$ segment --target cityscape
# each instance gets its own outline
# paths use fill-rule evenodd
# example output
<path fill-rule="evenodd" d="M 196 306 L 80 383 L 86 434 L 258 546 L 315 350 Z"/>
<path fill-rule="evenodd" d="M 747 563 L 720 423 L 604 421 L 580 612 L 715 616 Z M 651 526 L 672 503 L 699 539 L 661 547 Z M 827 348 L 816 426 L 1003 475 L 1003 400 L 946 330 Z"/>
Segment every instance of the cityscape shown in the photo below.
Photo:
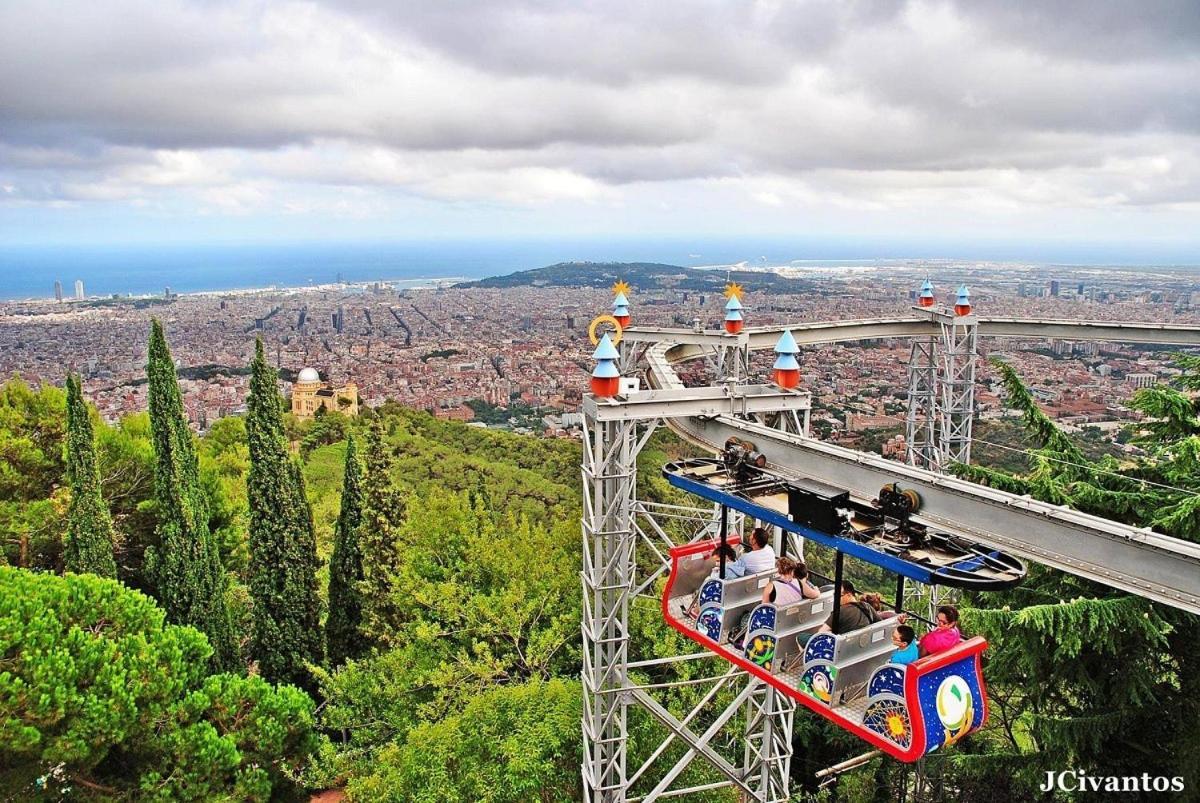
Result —
<path fill-rule="evenodd" d="M 178 295 L 167 289 L 158 297 L 85 299 L 79 282 L 75 299 L 50 299 L 0 302 L 0 370 L 33 382 L 60 383 L 68 369 L 82 374 L 84 392 L 109 422 L 146 407 L 144 336 L 152 316 L 161 319 L 174 340 L 188 420 L 200 432 L 221 417 L 243 413 L 254 338 L 262 336 L 268 355 L 288 384 L 304 369 L 315 369 L 326 384 L 354 383 L 364 405 L 377 406 L 388 399 L 448 419 L 471 421 L 477 416 L 471 403 L 540 410 L 542 421 L 497 418 L 498 426 L 553 436 L 578 435 L 578 411 L 587 376 L 588 323 L 609 309 L 607 289 L 518 286 L 498 289 L 433 282 L 424 287 L 395 287 L 388 282 Z M 801 294 L 766 293 L 747 286 L 745 315 L 749 326 L 811 321 L 910 316 L 917 288 L 929 276 L 943 296 L 967 283 L 977 313 L 999 317 L 1200 323 L 1200 294 L 1189 272 L 982 264 L 922 264 L 916 261 L 850 268 L 809 269 L 804 275 L 817 289 Z M 1135 391 L 1179 375 L 1166 348 L 1058 341 L 983 339 L 981 353 L 1004 358 L 1018 370 L 1049 415 L 1069 430 L 1090 425 L 1111 437 L 1135 415 L 1124 404 Z M 865 431 L 899 426 L 905 413 L 907 341 L 884 340 L 806 348 L 800 356 L 804 387 L 813 392 L 815 433 L 854 445 Z M 718 294 L 660 288 L 632 291 L 634 324 L 719 328 L 723 300 Z M 994 376 L 984 367 L 975 411 L 981 421 L 1007 415 Z M 884 450 L 899 457 L 904 449 L 893 441 Z"/>

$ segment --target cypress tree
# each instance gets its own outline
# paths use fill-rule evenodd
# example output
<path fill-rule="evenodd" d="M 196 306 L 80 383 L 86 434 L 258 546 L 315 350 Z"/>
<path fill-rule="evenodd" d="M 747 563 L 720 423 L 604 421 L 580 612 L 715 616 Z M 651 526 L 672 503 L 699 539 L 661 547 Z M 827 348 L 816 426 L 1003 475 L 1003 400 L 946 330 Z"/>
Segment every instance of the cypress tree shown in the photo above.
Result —
<path fill-rule="evenodd" d="M 325 636 L 320 624 L 321 606 L 317 573 L 320 567 L 316 549 L 315 526 L 311 506 L 309 502 L 301 462 L 297 459 L 289 459 L 295 500 L 296 536 L 294 547 L 295 558 L 293 567 L 300 619 L 300 632 L 304 639 L 302 649 L 309 662 L 320 665 L 324 663 L 326 653 Z"/>
<path fill-rule="evenodd" d="M 205 633 L 213 649 L 212 666 L 218 671 L 234 669 L 238 663 L 238 651 L 225 598 L 229 581 L 209 530 L 207 504 L 199 483 L 199 467 L 193 439 L 185 418 L 175 368 L 160 321 L 152 320 L 147 363 L 151 431 L 155 457 L 155 492 L 158 546 L 147 554 L 148 571 L 158 591 L 158 597 L 171 623 L 193 626 Z"/>
<path fill-rule="evenodd" d="M 357 539 L 361 550 L 364 579 L 360 585 L 363 603 L 363 628 L 376 643 L 388 644 L 402 622 L 405 611 L 393 593 L 397 579 L 400 557 L 399 531 L 404 521 L 406 510 L 404 497 L 391 478 L 392 463 L 381 424 L 373 422 L 368 434 L 363 485 L 363 511 Z"/>
<path fill-rule="evenodd" d="M 304 662 L 322 663 L 323 645 L 319 624 L 319 605 L 317 596 L 315 543 L 311 513 L 299 468 L 288 455 L 277 383 L 277 373 L 265 360 L 262 342 L 258 339 L 252 369 L 247 419 L 250 466 L 247 484 L 249 506 L 250 592 L 254 602 L 251 658 L 258 662 L 260 674 L 272 682 L 290 682 L 309 689 L 314 685 Z"/>
<path fill-rule="evenodd" d="M 358 532 L 362 519 L 363 492 L 362 485 L 362 469 L 358 459 L 357 446 L 354 437 L 350 434 L 347 443 L 339 516 L 335 528 L 333 549 L 330 561 L 329 598 L 329 613 L 326 625 L 330 665 L 334 667 L 359 654 L 362 642 L 359 632 L 362 619 L 362 600 L 360 586 L 363 576 L 363 561 L 358 542 Z"/>
<path fill-rule="evenodd" d="M 109 578 L 116 578 L 116 566 L 113 555 L 113 527 L 109 512 L 102 498 L 93 434 L 88 408 L 83 400 L 79 377 L 69 374 L 66 381 L 67 399 L 67 473 L 72 492 L 68 518 L 65 551 L 65 569 L 75 573 L 90 573 Z"/>

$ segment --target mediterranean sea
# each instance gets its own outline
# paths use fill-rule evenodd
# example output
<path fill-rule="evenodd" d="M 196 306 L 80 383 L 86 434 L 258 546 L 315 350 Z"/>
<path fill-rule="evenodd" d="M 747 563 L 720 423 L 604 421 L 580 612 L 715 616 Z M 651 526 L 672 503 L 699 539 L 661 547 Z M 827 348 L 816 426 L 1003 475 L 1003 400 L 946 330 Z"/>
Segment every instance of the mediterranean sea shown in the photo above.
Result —
<path fill-rule="evenodd" d="M 206 244 L 158 246 L 17 245 L 0 248 L 0 299 L 53 298 L 55 280 L 62 282 L 64 297 L 73 298 L 75 280 L 82 280 L 87 297 L 161 294 L 167 286 L 176 293 L 319 285 L 337 282 L 408 281 L 456 277 L 480 278 L 570 261 L 658 262 L 691 267 L 714 267 L 742 263 L 747 267 L 789 266 L 794 272 L 907 261 L 955 261 L 1022 260 L 1095 265 L 1168 264 L 1169 255 L 1107 249 L 1100 251 L 1032 243 L 1018 246 L 1006 243 L 922 243 L 866 238 L 855 239 L 760 237 L 672 237 L 557 237 L 514 239 L 464 239 L 374 243 L 259 245 Z"/>

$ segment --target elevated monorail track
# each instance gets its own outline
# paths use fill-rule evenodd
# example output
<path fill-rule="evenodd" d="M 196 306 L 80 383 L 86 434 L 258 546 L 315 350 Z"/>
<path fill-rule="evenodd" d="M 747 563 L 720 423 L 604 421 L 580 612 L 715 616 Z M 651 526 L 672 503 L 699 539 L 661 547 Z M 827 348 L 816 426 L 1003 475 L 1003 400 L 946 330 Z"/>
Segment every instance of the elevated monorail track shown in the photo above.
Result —
<path fill-rule="evenodd" d="M 669 342 L 686 347 L 748 344 L 751 350 L 772 349 L 783 330 L 791 331 L 798 344 L 802 346 L 875 339 L 927 337 L 937 336 L 940 330 L 936 322 L 922 318 L 887 318 L 837 321 L 803 322 L 785 326 L 748 327 L 736 336 L 712 331 L 696 332 L 692 329 L 674 328 L 630 327 L 622 335 L 629 342 L 653 344 Z M 974 316 L 978 324 L 980 337 L 1052 339 L 1142 344 L 1159 344 L 1200 347 L 1200 328 L 1185 325 L 1103 321 L 1044 320 Z"/>

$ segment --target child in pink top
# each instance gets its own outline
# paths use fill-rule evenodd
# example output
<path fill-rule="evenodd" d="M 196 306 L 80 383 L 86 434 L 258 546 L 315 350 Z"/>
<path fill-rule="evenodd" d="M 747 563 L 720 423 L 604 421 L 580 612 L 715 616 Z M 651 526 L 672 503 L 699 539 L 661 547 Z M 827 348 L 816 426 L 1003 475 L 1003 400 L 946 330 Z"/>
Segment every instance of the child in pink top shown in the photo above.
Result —
<path fill-rule="evenodd" d="M 937 626 L 922 637 L 919 643 L 921 657 L 938 653 L 953 647 L 962 641 L 962 636 L 957 626 L 958 612 L 954 606 L 946 605 L 938 607 L 937 618 Z"/>

